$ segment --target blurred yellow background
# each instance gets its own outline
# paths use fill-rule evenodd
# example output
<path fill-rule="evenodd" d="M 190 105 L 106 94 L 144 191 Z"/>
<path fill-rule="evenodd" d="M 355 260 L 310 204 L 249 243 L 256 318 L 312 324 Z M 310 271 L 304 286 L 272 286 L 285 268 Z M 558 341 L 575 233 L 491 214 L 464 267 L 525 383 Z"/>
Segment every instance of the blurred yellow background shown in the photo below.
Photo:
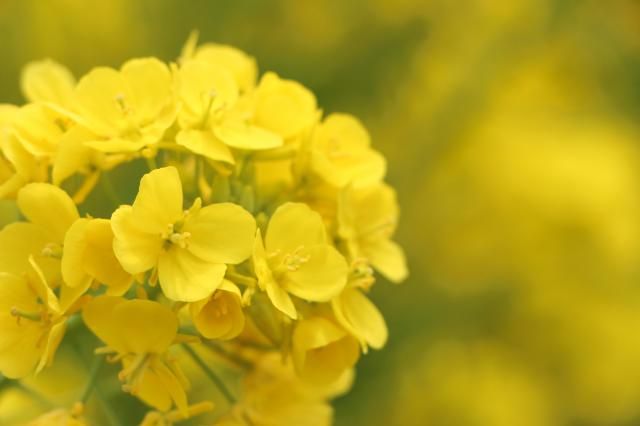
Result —
<path fill-rule="evenodd" d="M 97 65 L 117 66 L 130 57 L 151 55 L 174 60 L 192 28 L 200 30 L 200 40 L 232 44 L 256 56 L 260 67 L 300 81 L 316 93 L 325 111 L 351 112 L 361 117 L 373 135 L 374 145 L 389 158 L 388 179 L 398 190 L 402 213 L 398 238 L 409 256 L 411 278 L 402 286 L 377 285 L 373 297 L 389 322 L 391 340 L 383 351 L 370 353 L 360 362 L 354 391 L 336 402 L 336 425 L 443 426 L 640 425 L 640 3 L 636 0 L 316 0 L 156 1 L 0 0 L 0 33 L 2 37 L 2 65 L 0 69 L 0 102 L 20 103 L 19 70 L 28 61 L 49 57 L 67 65 L 78 75 Z"/>

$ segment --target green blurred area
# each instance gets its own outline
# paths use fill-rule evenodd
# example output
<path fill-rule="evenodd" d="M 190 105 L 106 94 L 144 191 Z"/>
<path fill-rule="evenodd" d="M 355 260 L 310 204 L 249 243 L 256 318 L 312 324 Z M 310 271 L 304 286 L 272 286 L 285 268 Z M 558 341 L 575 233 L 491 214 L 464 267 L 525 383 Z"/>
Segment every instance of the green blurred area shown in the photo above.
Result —
<path fill-rule="evenodd" d="M 411 279 L 399 286 L 380 282 L 372 294 L 388 321 L 392 338 L 385 350 L 368 354 L 360 361 L 355 389 L 336 403 L 336 425 L 526 426 L 531 425 L 640 425 L 640 48 L 640 3 L 636 0 L 422 0 L 317 0 L 156 1 L 0 0 L 0 25 L 3 53 L 0 71 L 0 101 L 20 103 L 19 70 L 27 61 L 49 57 L 65 64 L 78 76 L 97 65 L 117 66 L 130 57 L 151 55 L 175 60 L 190 31 L 198 28 L 201 40 L 232 44 L 257 57 L 261 71 L 272 70 L 303 83 L 314 91 L 325 111 L 348 111 L 361 117 L 372 133 L 374 145 L 388 157 L 388 181 L 398 189 L 402 212 L 398 238 L 409 256 Z"/>

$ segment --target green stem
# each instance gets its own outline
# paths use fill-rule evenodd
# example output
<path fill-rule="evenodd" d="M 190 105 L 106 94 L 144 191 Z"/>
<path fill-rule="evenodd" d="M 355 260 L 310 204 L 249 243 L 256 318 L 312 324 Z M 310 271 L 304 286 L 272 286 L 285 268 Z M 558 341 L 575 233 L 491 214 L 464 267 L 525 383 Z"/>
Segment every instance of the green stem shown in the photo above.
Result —
<path fill-rule="evenodd" d="M 241 284 L 249 286 L 257 286 L 257 280 L 252 277 L 228 270 L 226 273 L 226 277 L 230 280 L 237 284 Z"/>
<path fill-rule="evenodd" d="M 152 171 L 158 168 L 158 165 L 156 161 L 155 157 L 145 157 L 146 162 L 148 167 L 150 171 Z"/>
<path fill-rule="evenodd" d="M 182 346 L 198 366 L 202 369 L 209 379 L 213 382 L 223 395 L 229 404 L 232 405 L 236 403 L 236 399 L 227 388 L 222 379 L 219 378 L 215 372 L 213 372 L 200 356 L 187 344 L 182 344 Z"/>
<path fill-rule="evenodd" d="M 115 206 L 119 206 L 123 204 L 114 187 L 110 179 L 106 173 L 102 173 L 102 175 L 100 179 L 100 183 L 103 190 L 105 194 Z"/>
<path fill-rule="evenodd" d="M 214 342 L 210 341 L 206 341 L 205 345 L 215 352 L 220 356 L 241 368 L 246 370 L 250 370 L 253 368 L 253 364 L 245 359 L 235 354 L 230 352 L 218 344 Z"/>
<path fill-rule="evenodd" d="M 84 404 L 87 402 L 93 391 L 96 386 L 96 384 L 100 370 L 104 362 L 104 357 L 100 356 L 95 357 L 93 362 L 89 373 L 89 377 L 84 391 L 80 401 Z"/>

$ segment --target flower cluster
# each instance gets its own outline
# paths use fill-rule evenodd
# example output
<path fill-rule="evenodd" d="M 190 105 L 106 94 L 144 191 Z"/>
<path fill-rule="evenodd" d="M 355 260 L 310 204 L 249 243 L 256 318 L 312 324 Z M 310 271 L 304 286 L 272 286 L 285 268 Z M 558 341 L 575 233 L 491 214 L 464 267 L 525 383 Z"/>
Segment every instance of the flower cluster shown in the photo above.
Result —
<path fill-rule="evenodd" d="M 0 230 L 0 374 L 17 381 L 51 366 L 58 348 L 70 340 L 90 348 L 93 363 L 84 394 L 70 410 L 60 408 L 33 422 L 40 425 L 55 417 L 62 424 L 92 424 L 87 404 L 108 374 L 99 362 L 119 365 L 117 377 L 122 389 L 152 409 L 141 421 L 143 425 L 168 425 L 215 409 L 214 425 L 323 425 L 331 423 L 330 398 L 347 390 L 361 352 L 384 347 L 388 335 L 384 319 L 367 295 L 375 281 L 374 270 L 395 284 L 408 276 L 402 249 L 392 240 L 399 214 L 394 190 L 384 183 L 385 158 L 370 147 L 370 136 L 359 120 L 348 114 L 322 114 L 312 93 L 302 85 L 269 72 L 258 78 L 255 59 L 232 47 L 213 44 L 200 45 L 192 37 L 175 63 L 167 64 L 155 58 L 131 59 L 119 69 L 97 67 L 77 81 L 66 68 L 50 60 L 32 63 L 24 69 L 21 85 L 28 103 L 23 106 L 0 105 L 0 197 L 14 200 L 23 218 Z M 91 206 L 108 205 L 109 217 L 92 217 Z M 219 390 L 198 392 L 203 378 L 211 380 Z M 133 200 L 124 199 L 135 187 L 139 188 Z M 214 394 L 226 399 L 221 407 Z"/>

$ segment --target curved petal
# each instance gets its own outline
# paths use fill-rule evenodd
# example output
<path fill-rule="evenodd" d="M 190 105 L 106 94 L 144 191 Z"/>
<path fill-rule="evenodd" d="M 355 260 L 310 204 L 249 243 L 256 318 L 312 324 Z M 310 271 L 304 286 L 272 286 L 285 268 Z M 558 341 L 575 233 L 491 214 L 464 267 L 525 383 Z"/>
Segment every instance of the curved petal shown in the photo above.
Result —
<path fill-rule="evenodd" d="M 200 258 L 209 262 L 232 264 L 237 264 L 247 259 L 251 255 L 256 229 L 256 223 L 254 217 L 241 206 L 231 203 L 221 203 L 207 206 L 201 209 L 198 214 L 186 223 L 184 230 L 191 233 L 188 250 Z"/>
<path fill-rule="evenodd" d="M 299 254 L 308 260 L 301 264 L 297 270 L 286 272 L 284 276 L 283 287 L 289 292 L 305 300 L 320 302 L 329 301 L 343 290 L 347 282 L 348 266 L 343 256 L 332 246 L 324 245 L 317 245 Z"/>
<path fill-rule="evenodd" d="M 236 164 L 233 155 L 229 148 L 211 133 L 210 131 L 204 130 L 188 129 L 190 130 L 181 130 L 176 137 L 176 143 L 187 148 L 194 153 L 204 156 L 212 160 L 225 162 L 231 164 Z"/>
<path fill-rule="evenodd" d="M 381 349 L 386 343 L 388 336 L 388 330 L 384 318 L 378 309 L 360 290 L 353 288 L 349 288 L 332 301 L 333 310 L 339 323 L 348 330 L 353 335 L 361 341 L 369 345 L 375 349 Z"/>
<path fill-rule="evenodd" d="M 85 270 L 84 255 L 87 250 L 87 242 L 85 238 L 90 219 L 81 218 L 76 221 L 69 229 L 65 237 L 63 253 L 61 264 L 62 275 L 64 283 L 70 287 L 76 287 L 83 286 L 89 278 Z"/>
<path fill-rule="evenodd" d="M 207 262 L 195 256 L 187 250 L 177 247 L 173 247 L 169 250 L 161 253 L 158 263 L 158 274 L 161 287 L 166 297 L 175 301 L 193 302 L 204 299 L 210 295 L 221 285 L 226 269 L 225 264 Z"/>
<path fill-rule="evenodd" d="M 84 270 L 97 281 L 108 286 L 110 294 L 119 295 L 127 291 L 132 281 L 131 275 L 125 272 L 115 256 L 113 245 L 114 235 L 109 221 L 105 219 L 93 219 L 89 223 L 86 229 L 86 246 L 84 254 Z"/>
<path fill-rule="evenodd" d="M 116 257 L 122 266 L 124 270 L 132 274 L 136 274 L 144 272 L 151 269 L 156 265 L 163 246 L 163 241 L 160 235 L 148 233 L 141 230 L 134 223 L 132 219 L 132 206 L 120 206 L 113 214 L 111 218 L 111 224 L 114 235 L 113 248 Z"/>
<path fill-rule="evenodd" d="M 408 277 L 409 273 L 404 252 L 398 244 L 390 240 L 385 239 L 381 239 L 374 242 L 370 242 L 362 247 L 364 255 L 368 258 L 372 266 L 382 274 L 387 279 L 394 283 L 400 283 Z"/>
<path fill-rule="evenodd" d="M 127 300 L 119 297 L 101 296 L 89 302 L 83 309 L 83 319 L 91 331 L 110 347 L 121 353 L 145 354 L 152 353 L 159 354 L 165 352 L 172 343 L 176 336 L 178 328 L 178 319 L 171 309 L 157 302 L 146 300 Z"/>
<path fill-rule="evenodd" d="M 268 253 L 278 251 L 285 253 L 292 253 L 301 247 L 308 247 L 326 242 L 326 234 L 324 224 L 320 215 L 304 203 L 291 203 L 289 202 L 282 205 L 275 211 L 269 222 L 265 240 L 265 247 Z"/>
<path fill-rule="evenodd" d="M 284 143 L 282 137 L 275 133 L 237 120 L 228 120 L 215 128 L 215 135 L 223 142 L 227 145 L 235 148 L 247 150 L 265 150 L 280 147 Z"/>
<path fill-rule="evenodd" d="M 80 79 L 75 89 L 74 104 L 75 108 L 78 112 L 83 124 L 91 130 L 104 137 L 113 137 L 118 135 L 125 117 L 125 112 L 121 104 L 122 99 L 126 99 L 128 94 L 125 82 L 119 72 L 113 69 L 105 67 L 97 67 Z"/>
<path fill-rule="evenodd" d="M 132 207 L 132 220 L 139 229 L 146 232 L 160 234 L 167 231 L 168 226 L 172 225 L 183 217 L 183 196 L 181 180 L 177 169 L 171 166 L 153 170 L 142 177 L 138 193 Z"/>
<path fill-rule="evenodd" d="M 8 225 L 0 231 L 0 265 L 0 272 L 5 272 L 20 275 L 26 273 L 33 277 L 31 265 L 29 263 L 29 258 L 31 255 L 42 270 L 48 283 L 53 286 L 59 283 L 60 279 L 60 260 L 52 257 L 44 256 L 43 251 L 52 240 L 52 236 L 46 232 L 41 227 L 31 223 L 20 222 L 16 222 Z"/>
<path fill-rule="evenodd" d="M 145 123 L 155 118 L 159 115 L 172 98 L 172 90 L 173 86 L 171 73 L 167 65 L 155 58 L 140 58 L 128 61 L 121 67 L 121 74 L 131 97 L 131 102 L 134 112 L 136 120 L 140 123 Z"/>
<path fill-rule="evenodd" d="M 293 320 L 297 320 L 297 311 L 289 294 L 276 283 L 271 281 L 266 284 L 266 291 L 269 298 L 275 307 L 286 315 Z"/>
<path fill-rule="evenodd" d="M 30 62 L 22 70 L 20 81 L 21 90 L 27 99 L 32 102 L 49 102 L 64 106 L 70 102 L 75 84 L 75 79 L 69 70 L 62 65 L 50 59 L 46 59 L 41 61 Z"/>
<path fill-rule="evenodd" d="M 55 240 L 51 242 L 63 243 L 62 242 L 69 227 L 80 217 L 78 211 L 71 197 L 63 190 L 53 185 L 44 183 L 31 183 L 22 188 L 18 193 L 17 202 L 21 211 L 30 222 L 40 226 L 51 232 Z"/>

